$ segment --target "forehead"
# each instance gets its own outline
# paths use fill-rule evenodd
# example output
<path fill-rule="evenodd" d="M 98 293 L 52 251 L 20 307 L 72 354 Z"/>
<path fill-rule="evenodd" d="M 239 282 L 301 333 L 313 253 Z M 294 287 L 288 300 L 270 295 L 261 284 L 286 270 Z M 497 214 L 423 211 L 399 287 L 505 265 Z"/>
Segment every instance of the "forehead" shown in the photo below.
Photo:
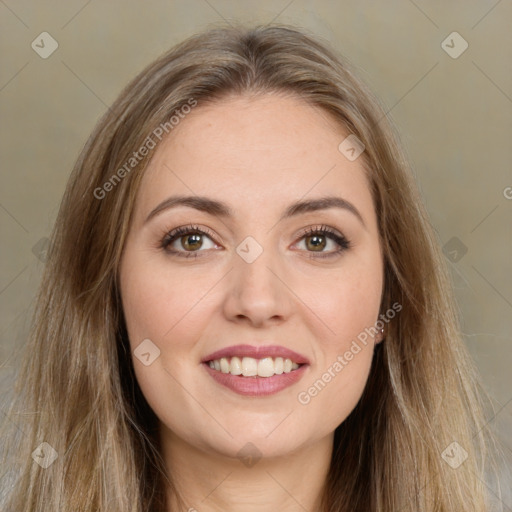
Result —
<path fill-rule="evenodd" d="M 296 97 L 268 94 L 257 96 L 235 96 L 204 105 L 199 104 L 179 122 L 156 149 L 142 181 L 137 202 L 139 210 L 147 211 L 170 194 L 205 195 L 217 198 L 231 204 L 235 210 L 257 210 L 260 214 L 274 207 L 285 205 L 300 198 L 331 195 L 336 192 L 359 203 L 361 208 L 373 208 L 362 157 L 351 162 L 339 151 L 338 146 L 350 133 L 326 112 Z"/>

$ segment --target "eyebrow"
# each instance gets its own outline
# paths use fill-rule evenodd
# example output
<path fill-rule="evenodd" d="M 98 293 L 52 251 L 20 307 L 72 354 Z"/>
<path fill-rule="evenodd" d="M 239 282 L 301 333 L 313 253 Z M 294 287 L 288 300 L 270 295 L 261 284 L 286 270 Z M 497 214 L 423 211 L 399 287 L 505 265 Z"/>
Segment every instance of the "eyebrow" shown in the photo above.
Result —
<path fill-rule="evenodd" d="M 166 199 L 155 207 L 146 218 L 145 223 L 149 222 L 153 218 L 162 212 L 171 208 L 182 206 L 190 207 L 209 214 L 224 218 L 234 218 L 234 211 L 225 203 L 203 196 L 173 196 Z M 334 196 L 326 196 L 317 199 L 305 200 L 295 202 L 288 206 L 282 215 L 280 221 L 302 214 L 327 209 L 336 208 L 340 208 L 350 212 L 356 217 L 366 229 L 366 226 L 362 216 L 356 207 L 348 201 L 340 197 Z"/>

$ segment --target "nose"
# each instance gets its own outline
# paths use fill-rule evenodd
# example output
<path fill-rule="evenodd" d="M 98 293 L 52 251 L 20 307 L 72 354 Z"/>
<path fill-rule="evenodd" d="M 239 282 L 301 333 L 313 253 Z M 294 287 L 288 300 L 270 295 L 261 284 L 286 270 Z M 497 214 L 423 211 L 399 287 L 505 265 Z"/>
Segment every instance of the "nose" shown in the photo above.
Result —
<path fill-rule="evenodd" d="M 226 290 L 226 298 L 224 304 L 224 314 L 232 321 L 248 323 L 256 327 L 261 327 L 267 324 L 274 325 L 288 319 L 293 312 L 293 294 L 290 290 L 290 285 L 287 281 L 286 275 L 277 257 L 273 254 L 271 249 L 265 249 L 256 259 L 250 263 L 236 253 L 233 258 L 233 268 L 227 277 L 229 284 Z"/>

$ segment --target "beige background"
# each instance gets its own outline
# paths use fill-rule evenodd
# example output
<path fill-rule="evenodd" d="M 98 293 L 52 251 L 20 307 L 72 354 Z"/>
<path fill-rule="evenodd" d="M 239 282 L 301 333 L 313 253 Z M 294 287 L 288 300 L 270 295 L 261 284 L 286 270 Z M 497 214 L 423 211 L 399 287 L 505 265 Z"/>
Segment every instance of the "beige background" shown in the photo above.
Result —
<path fill-rule="evenodd" d="M 264 0 L 236 2 L 232 0 L 120 1 L 0 1 L 2 64 L 0 68 L 1 136 L 2 164 L 0 206 L 2 257 L 0 276 L 1 326 L 1 378 L 8 387 L 16 362 L 14 350 L 22 346 L 26 338 L 29 314 L 43 264 L 36 255 L 39 241 L 49 234 L 71 167 L 92 128 L 123 87 L 143 67 L 178 41 L 208 27 L 236 20 L 261 23 L 278 22 L 301 25 L 333 43 L 360 70 L 360 74 L 382 100 L 399 129 L 432 220 L 443 246 L 455 236 L 468 250 L 457 262 L 451 244 L 445 249 L 455 284 L 467 344 L 495 402 L 496 410 L 488 420 L 505 434 L 505 453 L 512 457 L 512 380 L 511 376 L 512 286 L 511 258 L 512 240 L 512 146 L 511 142 L 512 86 L 512 3 L 508 1 L 350 1 Z M 49 32 L 60 46 L 51 56 L 44 60 L 30 47 L 33 40 L 43 31 Z M 470 44 L 467 50 L 455 59 L 446 54 L 440 43 L 455 30 Z"/>

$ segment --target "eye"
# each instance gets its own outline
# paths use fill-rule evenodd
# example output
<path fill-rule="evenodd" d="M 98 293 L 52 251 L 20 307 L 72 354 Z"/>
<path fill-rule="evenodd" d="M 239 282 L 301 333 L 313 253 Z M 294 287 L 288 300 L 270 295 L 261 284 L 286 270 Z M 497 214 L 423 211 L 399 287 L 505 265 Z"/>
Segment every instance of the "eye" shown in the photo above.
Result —
<path fill-rule="evenodd" d="M 307 252 L 313 252 L 309 257 L 314 258 L 324 258 L 333 257 L 338 255 L 351 247 L 349 240 L 345 236 L 338 232 L 327 226 L 318 226 L 313 228 L 309 228 L 301 235 L 301 241 L 304 240 Z M 322 250 L 329 246 L 328 242 L 332 242 L 331 245 L 338 246 L 338 248 L 332 251 L 326 252 Z"/>
<path fill-rule="evenodd" d="M 212 240 L 213 234 L 207 230 L 194 225 L 190 225 L 177 228 L 166 234 L 160 243 L 160 247 L 167 252 L 180 257 L 191 258 L 196 258 L 202 255 L 200 249 L 209 249 L 217 247 Z M 334 257 L 338 255 L 351 247 L 349 240 L 340 233 L 327 226 L 317 226 L 309 229 L 301 234 L 300 241 L 305 241 L 306 252 L 313 253 L 308 257 L 315 258 L 323 258 Z M 323 250 L 329 245 L 328 241 L 339 249 L 332 250 L 327 252 Z M 205 237 L 210 240 L 211 245 L 205 247 L 204 241 Z"/>
<path fill-rule="evenodd" d="M 200 256 L 198 253 L 201 248 L 205 249 L 203 240 L 205 237 L 210 238 L 211 246 L 205 248 L 207 249 L 216 247 L 215 245 L 211 240 L 212 234 L 208 231 L 197 226 L 188 225 L 178 228 L 166 234 L 162 240 L 160 246 L 169 253 L 175 254 L 180 257 L 193 258 Z M 181 250 L 175 246 L 180 247 L 185 250 Z"/>

